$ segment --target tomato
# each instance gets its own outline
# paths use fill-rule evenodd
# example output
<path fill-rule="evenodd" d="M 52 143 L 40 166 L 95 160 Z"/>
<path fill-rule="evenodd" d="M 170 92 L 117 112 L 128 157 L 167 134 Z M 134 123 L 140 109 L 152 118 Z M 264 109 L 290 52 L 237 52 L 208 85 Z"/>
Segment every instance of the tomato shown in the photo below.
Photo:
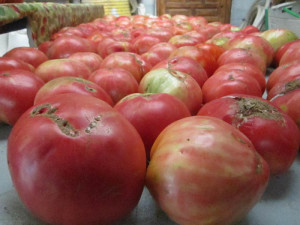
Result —
<path fill-rule="evenodd" d="M 153 27 L 155 28 L 149 28 L 146 33 L 152 36 L 158 37 L 161 41 L 162 42 L 168 42 L 168 41 L 173 35 L 173 33 L 171 29 L 169 28 L 163 28 L 161 27 L 157 28 Z"/>
<path fill-rule="evenodd" d="M 73 77 L 70 76 L 66 77 L 60 77 L 52 80 L 43 85 L 36 94 L 34 101 L 34 104 L 38 104 L 39 102 L 43 101 L 59 94 L 70 93 L 75 93 L 92 96 L 100 99 L 104 101 L 110 105 L 113 105 L 113 102 L 111 98 L 108 94 L 103 88 L 96 84 L 92 82 L 78 77 Z"/>
<path fill-rule="evenodd" d="M 291 46 L 298 46 L 299 48 L 300 44 L 300 39 L 297 40 L 293 41 L 292 41 L 285 44 L 280 47 L 277 51 L 274 56 L 274 65 L 277 66 L 279 65 L 280 60 L 282 56 L 290 47 Z"/>
<path fill-rule="evenodd" d="M 135 93 L 127 96 L 120 100 L 114 107 L 118 111 L 130 121 L 137 130 L 141 136 L 143 140 L 145 147 L 148 161 L 150 158 L 150 151 L 153 144 L 155 140 L 161 131 L 168 125 L 173 122 L 182 118 L 187 117 L 191 115 L 189 110 L 185 104 L 177 98 L 169 94 L 163 93 L 149 93 L 143 94 L 139 93 Z"/>
<path fill-rule="evenodd" d="M 249 34 L 257 32 L 261 32 L 260 31 L 256 26 L 250 25 L 248 25 L 242 29 L 241 32 L 246 33 L 244 34 Z"/>
<path fill-rule="evenodd" d="M 170 55 L 176 48 L 175 46 L 167 42 L 161 42 L 157 44 L 156 44 L 149 49 L 148 52 L 155 53 L 159 54 L 158 55 L 161 60 L 167 59 Z"/>
<path fill-rule="evenodd" d="M 181 35 L 175 35 L 169 39 L 169 43 L 170 43 L 176 47 L 177 48 L 184 46 L 194 46 L 199 43 L 197 38 L 194 37 L 187 34 L 183 34 Z"/>
<path fill-rule="evenodd" d="M 289 82 L 284 83 L 277 88 L 277 84 L 271 89 L 270 93 L 271 93 L 273 89 L 277 89 L 277 94 L 276 96 L 274 92 L 274 97 L 270 98 L 271 103 L 279 108 L 290 116 L 298 126 L 298 127 L 300 131 L 300 73 L 298 77 L 298 78 Z"/>
<path fill-rule="evenodd" d="M 193 30 L 184 34 L 192 37 L 196 39 L 198 43 L 203 43 L 207 40 L 207 36 L 203 33 L 201 33 L 195 30 Z"/>
<path fill-rule="evenodd" d="M 206 51 L 206 50 L 198 48 L 195 46 L 184 46 L 179 48 L 178 48 L 171 53 L 169 57 L 170 58 L 172 58 L 176 56 L 184 56 L 192 58 L 201 64 L 205 70 L 208 76 L 211 76 L 216 69 L 217 68 L 217 64 L 215 58 Z"/>
<path fill-rule="evenodd" d="M 293 90 L 299 86 L 300 72 L 299 74 L 292 76 L 283 76 L 282 79 L 278 80 L 275 84 L 269 91 L 267 94 L 267 99 L 270 100 L 276 96 L 285 94 Z"/>
<path fill-rule="evenodd" d="M 189 57 L 181 56 L 183 57 L 175 57 L 164 60 L 157 64 L 153 69 L 163 68 L 167 68 L 173 70 L 177 70 L 182 72 L 188 74 L 194 78 L 200 87 L 202 87 L 205 82 L 208 78 L 207 74 L 203 67 L 195 60 Z"/>
<path fill-rule="evenodd" d="M 265 76 L 259 68 L 251 64 L 242 62 L 238 62 L 234 63 L 231 63 L 225 64 L 219 67 L 215 72 L 216 73 L 218 73 L 220 71 L 226 71 L 237 70 L 242 72 L 246 72 L 244 73 L 247 74 L 251 76 L 257 80 L 261 88 L 262 92 L 266 91 L 265 90 L 266 85 L 266 81 Z"/>
<path fill-rule="evenodd" d="M 51 59 L 53 60 L 48 60 L 38 66 L 35 71 L 35 74 L 41 78 L 46 82 L 56 78 L 66 76 L 81 77 L 85 79 L 89 78 L 88 77 L 91 73 L 90 69 L 87 67 L 85 63 L 77 61 L 78 60 L 68 59 Z"/>
<path fill-rule="evenodd" d="M 145 74 L 150 70 L 150 66 L 142 59 L 140 55 L 134 53 L 128 52 L 116 52 L 107 56 L 103 61 L 101 65 L 101 68 L 112 68 L 117 67 L 122 68 L 128 71 L 134 76 L 138 83 L 144 75 Z"/>
<path fill-rule="evenodd" d="M 139 93 L 167 93 L 172 95 L 184 102 L 190 111 L 192 115 L 198 111 L 201 106 L 202 102 L 202 91 L 200 87 L 196 81 L 189 75 L 176 70 L 167 69 L 163 68 L 159 68 L 150 71 L 143 77 L 139 84 Z"/>
<path fill-rule="evenodd" d="M 87 224 L 92 225 L 109 224 L 129 214 L 137 205 L 143 191 L 146 168 L 146 156 L 142 140 L 133 126 L 122 116 L 103 101 L 90 96 L 75 94 L 63 94 L 49 99 L 27 110 L 13 127 L 8 140 L 8 157 L 10 174 L 15 188 L 24 205 L 37 217 L 50 224 L 78 225 Z"/>
<path fill-rule="evenodd" d="M 234 39 L 236 37 L 240 36 L 244 36 L 246 35 L 242 33 L 244 32 L 236 31 L 224 31 L 216 34 L 211 38 L 207 41 L 207 43 L 214 44 L 226 48 L 224 49 L 229 49 L 229 48 L 228 44 L 230 40 Z"/>
<path fill-rule="evenodd" d="M 131 31 L 129 29 L 125 28 L 118 27 L 114 29 L 113 29 L 110 34 L 110 37 L 115 40 L 118 41 L 123 41 L 130 42 L 132 40 Z"/>
<path fill-rule="evenodd" d="M 203 49 L 209 52 L 209 54 L 213 56 L 216 59 L 214 60 L 218 60 L 219 56 L 225 52 L 227 50 L 224 47 L 210 43 L 200 43 L 195 46 L 201 49 Z"/>
<path fill-rule="evenodd" d="M 43 52 L 47 57 L 47 52 L 50 46 L 52 45 L 53 41 L 45 41 L 41 43 L 38 47 L 39 50 Z"/>
<path fill-rule="evenodd" d="M 267 90 L 270 91 L 274 86 L 277 83 L 284 81 L 284 80 L 289 78 L 298 76 L 300 73 L 300 60 L 299 60 L 288 64 L 280 66 L 274 69 L 269 76 L 269 78 L 267 82 Z"/>
<path fill-rule="evenodd" d="M 262 56 L 255 52 L 254 51 L 240 48 L 234 48 L 224 52 L 224 53 L 219 56 L 217 63 L 219 67 L 225 64 L 232 63 L 241 63 L 239 62 L 247 63 L 251 64 L 257 67 L 265 74 L 266 72 L 266 64 Z"/>
<path fill-rule="evenodd" d="M 221 119 L 236 127 L 250 139 L 258 153 L 266 160 L 270 168 L 271 174 L 275 175 L 286 172 L 290 167 L 296 158 L 300 142 L 300 133 L 295 123 L 287 114 L 283 113 L 280 109 L 275 107 L 268 101 L 258 97 L 241 95 L 234 95 L 217 99 L 206 104 L 200 109 L 197 115 L 208 116 L 213 116 Z"/>
<path fill-rule="evenodd" d="M 130 52 L 132 51 L 132 47 L 130 43 L 126 41 L 114 41 L 112 42 L 106 44 L 108 45 L 103 46 L 103 48 L 100 52 L 101 54 L 104 58 L 109 55 L 116 52 Z M 98 47 L 99 49 L 99 46 Z"/>
<path fill-rule="evenodd" d="M 298 61 L 300 57 L 300 52 L 299 48 L 300 44 L 295 44 L 291 45 L 285 53 L 284 52 L 280 60 L 279 65 L 279 66 L 284 65 Z"/>
<path fill-rule="evenodd" d="M 264 159 L 258 154 L 250 140 L 237 129 L 217 118 L 201 116 L 193 116 L 176 121 L 171 124 L 162 131 L 156 140 L 151 150 L 151 157 L 146 176 L 146 184 L 151 194 L 163 211 L 174 221 L 178 224 L 201 224 L 212 225 L 219 224 L 226 225 L 231 224 L 243 218 L 249 211 L 260 199 L 266 188 L 269 177 L 269 171 L 268 166 Z"/>
<path fill-rule="evenodd" d="M 47 60 L 48 60 L 48 58 L 45 53 L 44 53 L 38 49 L 30 47 L 17 47 L 7 52 L 2 56 L 5 57 L 10 57 L 19 59 L 27 63 L 33 65 L 31 66 L 36 67 Z"/>
<path fill-rule="evenodd" d="M 111 38 L 107 37 L 108 38 L 104 38 L 102 41 L 101 40 L 98 44 L 96 49 L 98 54 L 104 59 L 107 55 L 110 55 L 105 51 L 107 50 L 107 46 L 112 43 L 115 43 L 115 40 Z"/>
<path fill-rule="evenodd" d="M 142 54 L 146 52 L 153 46 L 161 42 L 161 40 L 160 38 L 153 35 L 147 34 L 142 34 L 133 40 L 132 41 L 132 46 L 133 52 L 137 53 L 138 54 Z"/>
<path fill-rule="evenodd" d="M 52 44 L 50 45 L 48 50 L 47 52 L 47 56 L 51 59 L 67 58 L 68 57 L 72 54 L 78 52 L 95 52 L 95 48 L 93 44 L 90 40 L 76 36 L 63 36 L 54 40 Z"/>
<path fill-rule="evenodd" d="M 77 60 L 81 62 L 85 63 L 90 70 L 92 72 L 100 68 L 101 64 L 103 60 L 101 56 L 93 52 L 78 52 L 71 54 L 68 58 L 70 59 Z"/>
<path fill-rule="evenodd" d="M 26 70 L 32 72 L 34 71 L 34 67 L 27 63 L 22 60 L 16 58 L 10 57 L 0 57 L 0 72 L 17 69 Z"/>
<path fill-rule="evenodd" d="M 249 50 L 251 50 L 257 53 L 262 56 L 262 57 L 265 61 L 267 65 L 270 65 L 273 60 L 274 53 L 275 53 L 273 48 L 271 44 L 268 41 L 261 37 L 253 35 L 247 35 L 245 36 L 238 36 L 229 41 L 228 45 L 230 49 L 235 48 L 243 48 Z"/>
<path fill-rule="evenodd" d="M 290 30 L 286 29 L 271 29 L 261 32 L 260 36 L 267 40 L 270 43 L 274 50 L 275 54 L 280 47 L 287 43 L 297 40 L 298 38 L 296 34 Z"/>
<path fill-rule="evenodd" d="M 97 84 L 105 90 L 110 96 L 114 103 L 114 104 L 127 95 L 137 92 L 138 92 L 138 83 L 136 80 L 129 71 L 126 70 L 121 68 L 116 67 L 114 68 L 102 68 L 98 70 L 97 70 L 90 75 L 88 79 L 89 80 Z"/>
<path fill-rule="evenodd" d="M 222 70 L 209 77 L 208 79 L 204 84 L 202 88 L 203 94 L 203 101 L 206 103 L 218 98 L 228 95 L 233 94 L 246 94 L 261 97 L 263 93 L 261 88 L 257 80 L 246 73 L 246 72 L 238 70 Z"/>
<path fill-rule="evenodd" d="M 8 124 L 13 125 L 24 112 L 33 105 L 35 96 L 39 89 L 43 86 L 44 82 L 32 72 L 25 70 L 17 69 L 12 70 L 2 71 L 0 73 L 0 123 L 3 122 Z"/>

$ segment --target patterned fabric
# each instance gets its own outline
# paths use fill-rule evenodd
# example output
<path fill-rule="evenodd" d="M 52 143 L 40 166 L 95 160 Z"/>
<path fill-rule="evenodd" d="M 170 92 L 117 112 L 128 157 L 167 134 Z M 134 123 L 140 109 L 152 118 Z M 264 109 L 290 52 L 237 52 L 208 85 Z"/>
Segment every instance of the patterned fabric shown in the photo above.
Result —
<path fill-rule="evenodd" d="M 0 4 L 0 26 L 4 25 L 23 18 L 26 17 L 28 18 L 29 25 L 32 35 L 33 44 L 37 46 L 41 43 L 48 40 L 52 34 L 60 30 L 61 28 L 71 26 L 75 26 L 81 23 L 89 22 L 97 18 L 103 17 L 104 13 L 103 5 L 85 4 L 70 4 L 48 3 L 22 3 L 18 4 Z"/>

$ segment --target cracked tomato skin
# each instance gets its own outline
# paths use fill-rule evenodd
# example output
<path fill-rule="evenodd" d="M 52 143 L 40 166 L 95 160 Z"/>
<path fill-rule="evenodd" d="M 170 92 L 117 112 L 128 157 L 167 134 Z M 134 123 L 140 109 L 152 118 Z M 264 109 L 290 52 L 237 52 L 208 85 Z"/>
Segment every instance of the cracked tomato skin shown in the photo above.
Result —
<path fill-rule="evenodd" d="M 105 102 L 94 97 L 75 94 L 65 94 L 54 97 L 34 106 L 26 111 L 14 126 L 8 140 L 8 161 L 12 180 L 20 198 L 32 213 L 45 222 L 52 224 L 68 225 L 101 224 L 109 224 L 129 214 L 138 203 L 143 190 L 146 167 L 146 158 L 144 146 L 140 136 L 131 124 L 115 110 Z"/>
<path fill-rule="evenodd" d="M 174 122 L 164 129 L 157 138 L 151 150 L 151 159 L 147 170 L 146 183 L 148 189 L 161 208 L 166 212 L 168 216 L 178 224 L 191 225 L 197 225 L 201 224 L 210 225 L 228 225 L 243 218 L 262 196 L 266 187 L 269 177 L 269 172 L 268 165 L 259 154 L 255 151 L 254 147 L 248 138 L 237 129 L 217 118 L 202 116 L 192 116 Z"/>
<path fill-rule="evenodd" d="M 297 156 L 300 140 L 300 134 L 296 123 L 285 113 L 284 113 L 278 108 L 274 106 L 268 101 L 258 97 L 243 95 L 234 95 L 230 96 L 226 96 L 222 98 L 214 100 L 204 105 L 199 111 L 197 115 L 217 117 L 236 127 L 250 139 L 258 152 L 268 163 L 270 168 L 271 174 L 274 175 L 286 172 L 290 167 Z"/>

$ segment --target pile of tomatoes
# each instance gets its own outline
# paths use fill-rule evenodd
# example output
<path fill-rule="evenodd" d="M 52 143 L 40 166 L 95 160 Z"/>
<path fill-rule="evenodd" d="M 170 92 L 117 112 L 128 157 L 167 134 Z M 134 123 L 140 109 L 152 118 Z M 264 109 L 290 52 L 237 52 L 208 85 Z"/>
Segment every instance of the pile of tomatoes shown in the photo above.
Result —
<path fill-rule="evenodd" d="M 13 127 L 8 140 L 8 162 L 12 180 L 21 200 L 38 218 L 51 224 L 75 225 L 80 224 L 110 224 L 128 215 L 137 206 L 145 185 L 162 210 L 175 222 L 181 224 L 231 224 L 243 218 L 262 196 L 268 184 L 269 177 L 286 172 L 291 166 L 297 156 L 300 142 L 300 41 L 292 31 L 281 29 L 260 32 L 256 27 L 248 26 L 243 29 L 218 22 L 209 22 L 203 17 L 188 17 L 183 15 L 152 17 L 136 15 L 119 17 L 107 16 L 73 27 L 66 27 L 51 36 L 51 40 L 43 43 L 37 48 L 21 47 L 10 50 L 0 58 L 0 122 L 9 124 Z"/>

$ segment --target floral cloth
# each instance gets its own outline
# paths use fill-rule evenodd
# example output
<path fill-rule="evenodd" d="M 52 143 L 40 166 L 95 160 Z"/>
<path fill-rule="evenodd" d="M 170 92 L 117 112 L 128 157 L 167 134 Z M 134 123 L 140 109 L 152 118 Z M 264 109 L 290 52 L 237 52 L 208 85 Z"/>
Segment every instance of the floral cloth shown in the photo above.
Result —
<path fill-rule="evenodd" d="M 30 37 L 36 46 L 45 41 L 49 40 L 50 36 L 64 27 L 71 26 L 75 26 L 81 23 L 89 22 L 97 18 L 103 17 L 104 13 L 104 9 L 102 5 L 86 4 L 70 4 L 48 3 L 22 3 L 18 4 L 0 4 L 0 26 L 4 25 L 23 18 L 27 17 L 32 37 Z"/>

